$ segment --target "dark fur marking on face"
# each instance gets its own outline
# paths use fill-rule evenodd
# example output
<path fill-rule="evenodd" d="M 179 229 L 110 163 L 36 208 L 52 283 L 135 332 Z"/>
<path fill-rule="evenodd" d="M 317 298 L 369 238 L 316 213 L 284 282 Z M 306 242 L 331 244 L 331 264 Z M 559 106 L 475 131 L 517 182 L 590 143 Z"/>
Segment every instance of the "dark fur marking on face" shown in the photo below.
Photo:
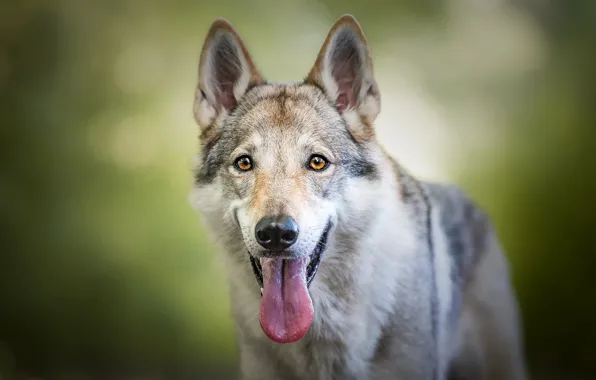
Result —
<path fill-rule="evenodd" d="M 220 169 L 225 165 L 226 161 L 232 152 L 238 145 L 243 136 L 237 133 L 235 129 L 227 129 L 222 131 L 212 139 L 203 144 L 201 148 L 202 160 L 202 164 L 198 173 L 196 173 L 195 180 L 197 184 L 205 184 L 212 183 L 216 177 Z"/>
<path fill-rule="evenodd" d="M 358 153 L 358 157 L 350 157 L 344 164 L 349 175 L 353 177 L 364 177 L 375 180 L 380 178 L 378 169 L 374 163 L 366 159 L 366 147 L 362 143 L 355 139 L 344 122 L 345 129 L 350 139 L 357 149 Z"/>
<path fill-rule="evenodd" d="M 215 137 L 204 144 L 201 150 L 202 156 L 202 164 L 200 170 L 195 175 L 195 182 L 198 184 L 207 184 L 213 182 L 216 176 L 219 169 L 223 164 L 223 158 L 220 156 L 211 154 L 220 139 L 220 135 Z"/>
<path fill-rule="evenodd" d="M 362 158 L 351 158 L 343 163 L 345 169 L 349 176 L 354 177 L 365 177 L 371 179 L 378 179 L 378 171 L 377 167 L 373 163 Z"/>

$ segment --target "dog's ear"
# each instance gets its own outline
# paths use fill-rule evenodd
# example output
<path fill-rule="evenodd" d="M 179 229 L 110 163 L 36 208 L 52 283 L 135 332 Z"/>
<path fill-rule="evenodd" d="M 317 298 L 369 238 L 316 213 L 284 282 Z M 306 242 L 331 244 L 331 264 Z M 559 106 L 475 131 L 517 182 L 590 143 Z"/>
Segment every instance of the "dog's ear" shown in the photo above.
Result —
<path fill-rule="evenodd" d="M 262 84 L 264 80 L 253 62 L 251 57 L 234 27 L 226 19 L 218 18 L 211 25 L 202 49 L 199 66 L 199 83 L 195 93 L 194 114 L 203 134 L 221 118 L 234 108 L 240 99 L 251 86 Z"/>
<path fill-rule="evenodd" d="M 380 111 L 380 95 L 373 74 L 373 65 L 369 49 L 363 32 L 357 20 L 351 15 L 344 15 L 338 19 L 330 31 L 321 49 L 314 65 L 305 81 L 321 88 L 334 102 L 339 112 L 345 117 L 357 136 L 366 139 L 373 136 L 372 123 Z"/>

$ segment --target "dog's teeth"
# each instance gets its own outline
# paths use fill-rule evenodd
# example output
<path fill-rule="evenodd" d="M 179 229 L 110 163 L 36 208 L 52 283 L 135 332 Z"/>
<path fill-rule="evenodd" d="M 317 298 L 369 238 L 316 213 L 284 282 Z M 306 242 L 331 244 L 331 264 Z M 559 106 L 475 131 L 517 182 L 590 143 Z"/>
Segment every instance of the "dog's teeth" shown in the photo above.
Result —
<path fill-rule="evenodd" d="M 260 291 L 262 297 L 263 295 L 263 288 L 260 288 Z"/>

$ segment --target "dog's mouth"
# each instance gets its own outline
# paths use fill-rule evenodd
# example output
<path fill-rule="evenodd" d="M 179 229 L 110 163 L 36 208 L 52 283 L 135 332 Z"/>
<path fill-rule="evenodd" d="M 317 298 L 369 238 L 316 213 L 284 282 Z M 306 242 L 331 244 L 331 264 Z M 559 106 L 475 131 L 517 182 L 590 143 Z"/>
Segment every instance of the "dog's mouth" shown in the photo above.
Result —
<path fill-rule="evenodd" d="M 309 329 L 312 323 L 314 311 L 308 288 L 316 275 L 322 255 L 325 250 L 329 233 L 331 228 L 331 222 L 329 221 L 312 253 L 307 257 L 292 259 L 263 257 L 258 259 L 249 254 L 253 271 L 261 290 L 260 324 L 267 337 L 278 343 L 290 343 L 301 339 Z"/>
<path fill-rule="evenodd" d="M 325 249 L 329 232 L 331 228 L 331 224 L 329 221 L 319 240 L 315 248 L 309 257 L 309 261 L 306 270 L 306 279 L 307 285 L 309 287 L 314 278 L 318 269 L 322 255 Z M 256 279 L 259 285 L 262 295 L 263 293 L 263 274 L 261 261 L 249 254 L 251 265 Z"/>

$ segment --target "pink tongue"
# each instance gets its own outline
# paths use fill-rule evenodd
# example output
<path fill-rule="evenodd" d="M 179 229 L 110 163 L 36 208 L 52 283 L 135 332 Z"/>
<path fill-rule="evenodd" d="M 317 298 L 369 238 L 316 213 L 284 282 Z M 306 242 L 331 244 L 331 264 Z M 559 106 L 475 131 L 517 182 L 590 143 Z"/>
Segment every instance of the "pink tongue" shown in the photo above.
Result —
<path fill-rule="evenodd" d="M 291 260 L 263 258 L 261 261 L 264 287 L 260 308 L 260 324 L 265 334 L 272 340 L 278 343 L 291 343 L 299 340 L 306 334 L 312 324 L 313 316 L 313 305 L 307 289 L 306 278 L 306 269 L 308 262 L 308 258 Z"/>

